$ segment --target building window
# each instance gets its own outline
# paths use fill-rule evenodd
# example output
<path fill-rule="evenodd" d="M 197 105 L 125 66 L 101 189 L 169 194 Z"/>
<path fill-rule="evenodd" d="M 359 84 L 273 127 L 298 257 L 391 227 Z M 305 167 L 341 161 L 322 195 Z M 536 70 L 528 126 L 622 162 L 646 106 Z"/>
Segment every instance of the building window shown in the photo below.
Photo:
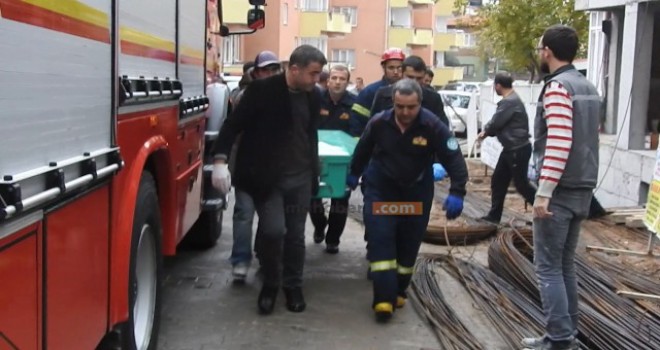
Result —
<path fill-rule="evenodd" d="M 477 46 L 477 37 L 475 34 L 471 33 L 464 33 L 464 46 L 467 47 L 473 47 Z"/>
<path fill-rule="evenodd" d="M 323 12 L 328 11 L 328 0 L 300 0 L 300 9 L 303 11 L 308 11 Z"/>
<path fill-rule="evenodd" d="M 444 52 L 440 51 L 435 51 L 434 54 L 434 67 L 440 68 L 445 66 L 445 59 Z"/>
<path fill-rule="evenodd" d="M 447 32 L 447 29 L 448 17 L 442 16 L 436 16 L 435 21 L 435 28 L 436 32 L 438 32 L 442 33 Z"/>
<path fill-rule="evenodd" d="M 332 52 L 331 61 L 338 63 L 343 63 L 351 68 L 355 68 L 355 50 L 351 49 L 333 49 Z"/>
<path fill-rule="evenodd" d="M 297 46 L 304 45 L 310 45 L 315 47 L 320 50 L 323 54 L 327 56 L 327 38 L 321 37 L 304 37 L 302 38 L 298 38 L 296 47 Z"/>
<path fill-rule="evenodd" d="M 410 9 L 406 8 L 392 8 L 390 13 L 391 23 L 390 23 L 392 27 L 396 27 L 411 28 L 412 26 L 412 13 Z"/>
<path fill-rule="evenodd" d="M 286 26 L 287 24 L 288 26 L 288 3 L 283 3 L 282 6 L 281 13 L 282 25 Z"/>
<path fill-rule="evenodd" d="M 229 36 L 223 38 L 222 62 L 225 64 L 232 64 L 240 62 L 240 36 Z"/>
<path fill-rule="evenodd" d="M 355 7 L 333 7 L 332 10 L 333 13 L 341 13 L 345 15 L 347 19 L 347 21 L 351 23 L 352 27 L 356 27 L 357 25 L 357 8 Z"/>

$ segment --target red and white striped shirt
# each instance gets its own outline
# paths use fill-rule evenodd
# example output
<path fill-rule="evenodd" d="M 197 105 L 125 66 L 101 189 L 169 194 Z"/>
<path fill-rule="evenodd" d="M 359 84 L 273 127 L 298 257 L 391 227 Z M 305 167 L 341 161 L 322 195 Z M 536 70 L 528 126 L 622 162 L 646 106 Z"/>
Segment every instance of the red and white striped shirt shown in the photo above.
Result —
<path fill-rule="evenodd" d="M 563 174 L 572 144 L 573 110 L 573 105 L 571 97 L 568 92 L 560 83 L 553 81 L 546 88 L 543 97 L 543 106 L 545 113 L 544 117 L 547 127 L 547 135 L 545 151 L 542 167 L 539 178 L 539 186 L 537 191 L 537 195 L 550 198 L 559 181 Z"/>

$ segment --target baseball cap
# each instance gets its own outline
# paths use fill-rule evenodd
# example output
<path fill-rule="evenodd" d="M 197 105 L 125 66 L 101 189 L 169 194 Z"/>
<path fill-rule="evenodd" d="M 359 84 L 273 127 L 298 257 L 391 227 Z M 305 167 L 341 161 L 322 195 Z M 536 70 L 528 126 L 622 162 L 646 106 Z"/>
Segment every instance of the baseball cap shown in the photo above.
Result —
<path fill-rule="evenodd" d="M 259 68 L 261 68 L 266 67 L 266 66 L 275 64 L 279 65 L 280 63 L 279 59 L 277 57 L 273 52 L 269 51 L 261 51 L 256 57 L 254 61 L 255 66 Z"/>

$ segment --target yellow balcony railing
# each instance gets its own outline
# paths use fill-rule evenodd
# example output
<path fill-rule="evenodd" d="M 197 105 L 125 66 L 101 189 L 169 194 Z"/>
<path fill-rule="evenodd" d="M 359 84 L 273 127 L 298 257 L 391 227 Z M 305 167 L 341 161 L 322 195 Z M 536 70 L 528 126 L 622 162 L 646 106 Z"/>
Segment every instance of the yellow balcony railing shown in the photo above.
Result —
<path fill-rule="evenodd" d="M 322 35 L 335 36 L 348 34 L 352 32 L 352 27 L 346 16 L 344 14 L 323 12 L 302 12 L 300 16 L 300 23 L 299 25 L 301 37 L 318 37 Z"/>
<path fill-rule="evenodd" d="M 412 39 L 409 45 L 422 46 L 433 45 L 433 31 L 430 29 L 414 29 Z"/>
<path fill-rule="evenodd" d="M 388 47 L 394 47 L 403 48 L 407 46 L 418 46 L 433 45 L 433 33 L 431 29 L 423 29 L 401 28 L 392 27 L 389 28 L 388 43 Z"/>
<path fill-rule="evenodd" d="M 440 68 L 433 68 L 434 76 L 432 83 L 433 86 L 445 85 L 451 81 L 455 81 L 462 80 L 464 71 L 463 67 L 444 67 Z"/>
<path fill-rule="evenodd" d="M 392 47 L 403 48 L 407 46 L 412 40 L 413 34 L 413 29 L 409 28 L 402 28 L 390 27 L 388 35 L 388 47 Z"/>
<path fill-rule="evenodd" d="M 242 0 L 224 0 L 220 3 L 222 4 L 223 18 L 224 24 L 247 24 L 247 14 L 249 9 L 253 8 L 248 1 Z"/>
<path fill-rule="evenodd" d="M 432 5 L 434 4 L 434 0 L 390 0 L 390 8 L 404 8 L 408 7 L 409 4 L 415 7 L 423 6 Z"/>
<path fill-rule="evenodd" d="M 407 8 L 408 6 L 408 0 L 390 0 L 390 8 Z"/>
<path fill-rule="evenodd" d="M 454 0 L 439 0 L 434 4 L 435 14 L 437 16 L 452 16 L 455 9 L 454 6 Z"/>
<path fill-rule="evenodd" d="M 455 50 L 460 47 L 464 46 L 464 37 L 462 34 L 452 33 L 436 33 L 434 36 L 434 41 L 433 46 L 435 51 L 450 51 Z"/>
<path fill-rule="evenodd" d="M 414 7 L 425 6 L 430 5 L 434 5 L 434 0 L 408 0 L 409 3 Z"/>

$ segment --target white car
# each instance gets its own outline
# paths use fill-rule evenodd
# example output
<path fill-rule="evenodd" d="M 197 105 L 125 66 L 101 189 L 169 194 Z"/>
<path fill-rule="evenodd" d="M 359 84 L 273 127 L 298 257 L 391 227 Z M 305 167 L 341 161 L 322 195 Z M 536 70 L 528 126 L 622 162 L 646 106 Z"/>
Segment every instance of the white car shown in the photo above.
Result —
<path fill-rule="evenodd" d="M 468 92 L 447 90 L 439 90 L 438 93 L 442 98 L 445 113 L 450 121 L 451 130 L 456 134 L 464 135 L 466 134 L 467 112 L 472 94 Z"/>
<path fill-rule="evenodd" d="M 475 82 L 456 82 L 454 83 L 450 83 L 441 88 L 443 89 L 441 90 L 454 91 L 458 91 L 479 93 L 480 91 L 480 87 L 481 83 Z"/>

